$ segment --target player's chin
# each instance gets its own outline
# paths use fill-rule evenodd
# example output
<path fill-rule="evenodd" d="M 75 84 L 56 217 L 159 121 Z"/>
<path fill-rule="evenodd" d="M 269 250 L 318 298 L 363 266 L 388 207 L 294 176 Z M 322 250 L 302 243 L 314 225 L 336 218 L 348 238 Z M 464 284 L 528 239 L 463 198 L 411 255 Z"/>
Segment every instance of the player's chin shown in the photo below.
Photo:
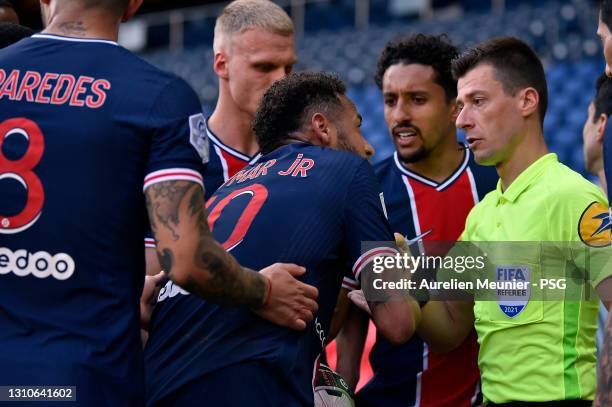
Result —
<path fill-rule="evenodd" d="M 412 163 L 416 162 L 420 160 L 426 156 L 425 150 L 423 146 L 407 147 L 396 144 L 395 145 L 398 156 L 401 161 L 405 163 Z"/>
<path fill-rule="evenodd" d="M 495 156 L 491 152 L 484 149 L 472 149 L 472 154 L 473 152 L 474 159 L 477 164 L 485 166 L 489 166 L 496 165 L 498 160 L 496 160 Z"/>

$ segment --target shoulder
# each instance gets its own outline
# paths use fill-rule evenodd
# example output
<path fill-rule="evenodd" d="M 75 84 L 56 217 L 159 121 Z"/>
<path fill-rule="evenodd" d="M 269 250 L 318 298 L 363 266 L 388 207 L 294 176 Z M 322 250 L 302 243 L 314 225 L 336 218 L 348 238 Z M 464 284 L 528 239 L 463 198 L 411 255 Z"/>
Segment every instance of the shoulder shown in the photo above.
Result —
<path fill-rule="evenodd" d="M 380 179 L 384 179 L 389 174 L 395 170 L 396 166 L 393 154 L 385 159 L 373 165 L 373 169 L 376 175 Z"/>
<path fill-rule="evenodd" d="M 540 180 L 541 185 L 549 195 L 552 203 L 559 207 L 582 207 L 595 201 L 607 205 L 607 201 L 601 189 L 578 173 L 569 168 L 563 164 L 557 163 L 545 172 Z"/>

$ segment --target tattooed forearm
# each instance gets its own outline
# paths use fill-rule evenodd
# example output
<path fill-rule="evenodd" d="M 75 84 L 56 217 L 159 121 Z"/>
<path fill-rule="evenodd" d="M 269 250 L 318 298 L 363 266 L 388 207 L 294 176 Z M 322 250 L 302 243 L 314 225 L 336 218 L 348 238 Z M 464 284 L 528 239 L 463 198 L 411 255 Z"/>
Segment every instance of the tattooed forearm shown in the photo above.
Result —
<path fill-rule="evenodd" d="M 182 202 L 189 191 L 202 191 L 201 187 L 195 183 L 184 181 L 168 181 L 155 184 L 146 189 L 146 202 L 152 229 L 154 233 L 162 227 L 171 232 L 173 240 L 177 241 L 180 237 L 178 233 L 179 215 L 179 208 Z"/>
<path fill-rule="evenodd" d="M 610 312 L 605 326 L 604 339 L 600 355 L 598 380 L 597 393 L 595 402 L 593 403 L 593 407 L 604 407 L 612 405 L 612 322 L 612 312 Z"/>
<path fill-rule="evenodd" d="M 168 181 L 152 185 L 145 190 L 147 208 L 153 233 L 158 243 L 157 251 L 161 266 L 173 280 L 181 279 L 180 285 L 188 291 L 215 302 L 231 305 L 242 305 L 257 306 L 262 303 L 266 292 L 265 278 L 258 273 L 243 269 L 236 260 L 215 241 L 208 227 L 203 190 L 201 186 L 187 181 Z"/>
<path fill-rule="evenodd" d="M 194 223 L 198 228 L 200 239 L 194 258 L 195 264 L 200 268 L 209 271 L 211 277 L 207 291 L 213 296 L 215 302 L 230 304 L 240 303 L 255 306 L 261 304 L 266 290 L 266 285 L 261 276 L 254 272 L 245 272 L 235 259 L 231 255 L 221 248 L 213 238 L 209 230 L 204 202 L 203 190 L 194 191 L 190 203 L 190 212 L 194 219 Z"/>
<path fill-rule="evenodd" d="M 65 35 L 82 35 L 87 32 L 87 28 L 82 21 L 75 21 L 71 22 L 66 22 L 60 23 L 58 27 L 61 32 Z"/>

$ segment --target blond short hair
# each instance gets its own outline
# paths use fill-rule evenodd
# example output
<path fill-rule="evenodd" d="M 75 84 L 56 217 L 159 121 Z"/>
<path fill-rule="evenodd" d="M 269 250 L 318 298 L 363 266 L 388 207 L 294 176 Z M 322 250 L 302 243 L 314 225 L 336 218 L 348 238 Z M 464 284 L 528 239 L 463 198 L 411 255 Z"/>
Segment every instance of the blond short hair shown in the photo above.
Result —
<path fill-rule="evenodd" d="M 288 36 L 294 34 L 294 28 L 292 20 L 283 9 L 271 1 L 267 0 L 235 0 L 226 6 L 216 20 L 213 47 L 215 52 L 218 52 L 223 42 L 234 35 L 239 34 L 251 28 L 260 28 L 284 36 Z"/>

